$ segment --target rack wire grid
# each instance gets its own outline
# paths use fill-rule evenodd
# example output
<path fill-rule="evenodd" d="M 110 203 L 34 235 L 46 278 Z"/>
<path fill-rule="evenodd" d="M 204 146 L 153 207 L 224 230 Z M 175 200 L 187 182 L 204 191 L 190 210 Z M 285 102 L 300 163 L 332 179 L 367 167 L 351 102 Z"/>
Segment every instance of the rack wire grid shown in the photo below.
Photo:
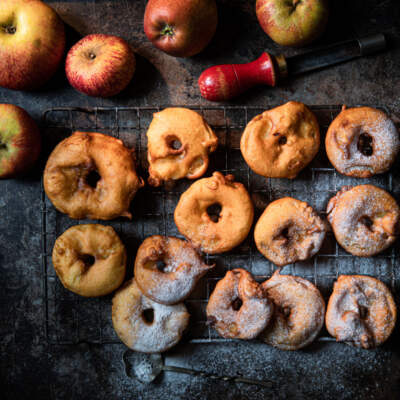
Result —
<path fill-rule="evenodd" d="M 111 295 L 100 298 L 83 298 L 63 288 L 52 266 L 51 253 L 56 238 L 68 228 L 79 223 L 100 223 L 113 226 L 125 244 L 128 252 L 127 279 L 132 277 L 136 250 L 145 237 L 156 234 L 182 237 L 174 224 L 173 213 L 180 196 L 193 182 L 181 179 L 171 188 L 152 188 L 148 185 L 138 192 L 132 204 L 133 219 L 108 221 L 73 220 L 55 209 L 42 190 L 42 210 L 43 276 L 45 292 L 46 336 L 50 344 L 74 344 L 82 342 L 102 344 L 120 342 L 112 327 L 111 314 Z M 255 204 L 255 222 L 269 202 L 282 197 L 291 196 L 307 202 L 323 216 L 329 199 L 344 185 L 359 185 L 367 182 L 383 188 L 397 196 L 400 192 L 400 179 L 393 173 L 379 175 L 367 180 L 350 178 L 338 174 L 330 164 L 325 153 L 324 142 L 325 133 L 330 123 L 340 111 L 341 105 L 309 106 L 319 121 L 321 132 L 321 145 L 319 153 L 310 165 L 304 169 L 296 179 L 266 179 L 252 172 L 244 161 L 239 148 L 240 138 L 244 128 L 254 116 L 272 107 L 217 106 L 213 107 L 187 107 L 201 113 L 214 130 L 219 139 L 218 149 L 210 155 L 210 165 L 205 177 L 217 170 L 227 174 L 232 174 L 247 187 Z M 165 107 L 120 107 L 114 108 L 98 107 L 89 109 L 83 108 L 52 108 L 43 114 L 43 128 L 47 156 L 56 144 L 76 130 L 103 132 L 121 139 L 128 147 L 135 148 L 139 175 L 147 178 L 146 132 L 154 113 Z M 395 292 L 400 276 L 395 267 L 398 259 L 399 247 L 395 246 L 373 258 L 361 258 L 352 256 L 339 247 L 332 233 L 329 233 L 318 255 L 309 260 L 286 266 L 281 273 L 301 276 L 314 282 L 327 301 L 332 289 L 333 283 L 340 274 L 365 274 L 374 276 L 385 282 Z M 219 338 L 217 333 L 206 324 L 205 310 L 209 296 L 218 281 L 228 270 L 240 267 L 248 269 L 260 282 L 271 276 L 276 267 L 259 253 L 254 244 L 252 231 L 240 246 L 225 254 L 205 257 L 207 263 L 215 263 L 216 267 L 201 280 L 192 294 L 185 302 L 191 315 L 191 323 L 184 339 L 193 343 L 224 342 L 231 340 Z M 318 340 L 332 340 L 324 330 Z"/>

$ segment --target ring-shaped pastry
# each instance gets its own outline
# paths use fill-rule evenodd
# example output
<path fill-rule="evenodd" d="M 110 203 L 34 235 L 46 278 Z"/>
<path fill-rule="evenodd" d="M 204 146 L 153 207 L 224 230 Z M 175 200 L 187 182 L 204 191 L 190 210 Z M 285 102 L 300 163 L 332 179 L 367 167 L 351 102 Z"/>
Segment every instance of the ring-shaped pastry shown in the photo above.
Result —
<path fill-rule="evenodd" d="M 320 140 L 319 125 L 313 113 L 302 103 L 292 101 L 283 105 L 267 111 L 253 118 L 246 127 L 241 138 L 240 148 L 245 161 L 254 172 L 268 178 L 295 178 L 312 160 L 319 150 Z"/>
<path fill-rule="evenodd" d="M 148 147 L 149 177 L 149 184 L 153 186 L 159 186 L 165 181 L 177 180 L 182 178 L 195 179 L 200 177 L 206 172 L 209 163 L 208 154 L 216 150 L 218 143 L 218 139 L 210 127 L 202 116 L 196 112 L 185 108 L 167 108 L 162 111 L 155 114 L 147 132 Z"/>
<path fill-rule="evenodd" d="M 145 353 L 154 353 L 163 352 L 171 348 L 177 344 L 181 338 L 183 331 L 187 328 L 190 316 L 184 304 L 180 303 L 173 305 L 164 305 L 157 303 L 143 295 L 135 280 L 131 280 L 116 292 L 112 304 L 112 319 L 114 328 L 117 334 L 124 344 L 133 350 Z"/>
<path fill-rule="evenodd" d="M 223 176 L 220 172 L 214 172 L 212 177 L 200 179 L 191 185 L 181 196 L 174 214 L 174 219 L 179 231 L 196 247 L 207 253 L 212 254 L 226 252 L 238 245 L 247 237 L 253 221 L 254 211 L 251 199 L 245 187 L 241 183 L 235 182 L 232 175 Z M 215 206 L 221 207 L 218 215 L 212 215 L 210 209 Z"/>
<path fill-rule="evenodd" d="M 221 336 L 225 338 L 250 339 L 256 338 L 265 328 L 270 320 L 273 312 L 273 305 L 264 294 L 259 284 L 255 281 L 250 273 L 243 269 L 235 269 L 226 273 L 225 277 L 218 282 L 210 297 L 207 307 L 207 320 L 210 325 L 214 327 Z"/>
<path fill-rule="evenodd" d="M 318 252 L 324 240 L 327 228 L 327 225 L 308 204 L 293 198 L 287 197 L 275 201 L 269 204 L 259 219 L 255 227 L 254 236 L 255 242 L 258 249 L 263 255 L 278 266 L 282 266 L 310 258 Z"/>
<path fill-rule="evenodd" d="M 389 193 L 382 189 L 371 185 L 362 185 L 353 187 L 345 186 L 329 201 L 327 209 L 328 219 L 331 225 L 337 241 L 345 250 L 354 255 L 362 257 L 367 257 L 375 255 L 383 251 L 391 245 L 396 239 L 399 232 L 399 226 L 400 210 L 395 200 Z"/>
<path fill-rule="evenodd" d="M 360 178 L 367 178 L 388 171 L 393 163 L 400 149 L 400 144 L 399 135 L 393 122 L 383 111 L 368 107 L 351 108 L 347 109 L 343 106 L 342 112 L 335 118 L 329 127 L 326 137 L 326 150 L 329 160 L 338 171 L 345 175 Z"/>
<path fill-rule="evenodd" d="M 307 280 L 297 276 L 283 275 L 277 270 L 270 279 L 266 281 L 261 285 L 266 295 L 274 304 L 274 313 L 271 322 L 261 334 L 259 338 L 268 344 L 283 350 L 297 350 L 306 346 L 315 340 L 324 324 L 325 310 L 325 303 L 317 287 Z"/>
<path fill-rule="evenodd" d="M 134 271 L 135 280 L 145 296 L 161 304 L 175 304 L 184 300 L 191 293 L 199 279 L 215 266 L 210 266 L 204 263 L 197 251 L 187 242 L 178 238 L 155 235 L 145 239 L 139 248 L 136 257 Z"/>
<path fill-rule="evenodd" d="M 120 139 L 99 133 L 76 132 L 58 144 L 48 159 L 44 173 L 44 187 L 47 195 L 53 204 L 59 211 L 68 214 L 70 218 L 79 219 L 83 218 L 109 220 L 122 216 L 130 218 L 129 206 L 138 189 L 143 186 L 143 180 L 136 175 L 133 151 L 125 147 Z"/>
<path fill-rule="evenodd" d="M 107 226 L 96 224 L 74 225 L 57 238 L 53 249 L 52 258 L 54 268 L 64 287 L 73 292 L 82 296 L 89 297 L 93 297 L 102 296 L 110 293 L 119 287 L 122 283 L 125 276 L 126 262 L 126 251 L 124 246 L 117 234 L 111 226 Z"/>
<path fill-rule="evenodd" d="M 329 300 L 326 315 L 326 326 L 329 333 L 338 341 L 347 343 L 357 347 L 368 349 L 378 346 L 385 342 L 391 334 L 395 326 L 397 314 L 396 306 L 392 295 L 386 285 L 377 279 L 369 276 L 355 275 L 341 275 L 335 283 L 332 294 Z"/>

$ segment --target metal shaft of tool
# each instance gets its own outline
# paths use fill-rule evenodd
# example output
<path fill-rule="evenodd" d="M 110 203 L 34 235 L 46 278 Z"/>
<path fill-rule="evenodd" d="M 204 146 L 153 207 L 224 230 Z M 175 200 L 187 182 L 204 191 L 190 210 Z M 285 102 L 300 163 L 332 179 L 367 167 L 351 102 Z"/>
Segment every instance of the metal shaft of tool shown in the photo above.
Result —
<path fill-rule="evenodd" d="M 257 385 L 265 387 L 272 387 L 273 383 L 268 381 L 264 381 L 256 380 L 249 378 L 237 376 L 221 376 L 210 373 L 174 366 L 168 365 L 163 365 L 163 371 L 167 371 L 171 372 L 189 374 L 187 375 L 197 376 L 205 378 L 208 378 L 216 380 L 221 380 L 229 382 L 243 383 Z"/>
<path fill-rule="evenodd" d="M 286 58 L 289 75 L 297 75 L 321 69 L 326 67 L 335 65 L 354 59 L 381 51 L 385 49 L 387 45 L 384 34 L 379 34 L 373 35 L 358 39 L 349 40 L 324 47 L 291 57 Z"/>

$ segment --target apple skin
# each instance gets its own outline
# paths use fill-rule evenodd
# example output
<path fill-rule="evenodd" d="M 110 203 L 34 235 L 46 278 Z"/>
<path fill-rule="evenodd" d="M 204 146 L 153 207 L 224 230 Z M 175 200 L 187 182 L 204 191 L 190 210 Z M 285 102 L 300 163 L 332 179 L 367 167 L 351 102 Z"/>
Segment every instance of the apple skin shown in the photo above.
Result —
<path fill-rule="evenodd" d="M 199 53 L 208 45 L 215 33 L 218 21 L 218 14 L 215 0 L 149 0 L 145 10 L 144 23 L 144 31 L 149 40 L 158 48 L 168 54 L 178 57 L 189 57 Z"/>
<path fill-rule="evenodd" d="M 65 47 L 65 35 L 64 24 L 54 10 L 40 0 L 1 0 L 0 15 L 0 86 L 16 90 L 31 90 L 40 87 L 53 76 L 63 58 Z"/>
<path fill-rule="evenodd" d="M 257 17 L 262 28 L 276 43 L 285 46 L 299 47 L 307 45 L 319 37 L 324 31 L 328 20 L 329 12 L 328 0 L 256 0 L 256 11 Z"/>
<path fill-rule="evenodd" d="M 39 129 L 35 122 L 25 110 L 17 106 L 9 104 L 0 104 L 0 179 L 5 178 L 11 178 L 26 172 L 37 160 L 39 156 L 41 148 L 41 137 Z"/>
<path fill-rule="evenodd" d="M 102 97 L 108 97 L 113 96 L 121 92 L 129 83 L 134 75 L 136 64 L 134 53 L 128 43 L 122 38 L 115 36 L 100 34 L 93 34 L 85 37 L 75 44 L 68 53 L 66 60 L 66 75 L 71 85 L 77 90 L 89 96 Z"/>

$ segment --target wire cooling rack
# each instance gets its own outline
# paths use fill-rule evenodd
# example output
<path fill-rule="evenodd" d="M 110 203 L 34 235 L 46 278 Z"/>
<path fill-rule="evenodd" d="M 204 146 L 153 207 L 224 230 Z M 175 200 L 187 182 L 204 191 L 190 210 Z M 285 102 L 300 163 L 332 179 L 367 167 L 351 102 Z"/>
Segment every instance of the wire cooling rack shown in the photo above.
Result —
<path fill-rule="evenodd" d="M 56 238 L 72 225 L 96 222 L 113 226 L 127 247 L 128 253 L 127 279 L 131 278 L 136 250 L 144 238 L 154 234 L 171 235 L 181 237 L 174 224 L 173 213 L 181 193 L 189 187 L 191 182 L 182 179 L 172 188 L 152 188 L 147 186 L 139 191 L 132 203 L 133 221 L 120 219 L 113 221 L 72 220 L 55 209 L 42 190 L 43 283 L 45 290 L 46 336 L 51 344 L 72 344 L 82 342 L 99 343 L 119 343 L 111 322 L 111 296 L 92 299 L 83 298 L 64 289 L 56 275 L 51 260 L 51 253 Z M 266 179 L 255 174 L 248 168 L 241 155 L 239 145 L 242 132 L 247 123 L 256 115 L 273 106 L 263 108 L 234 106 L 202 107 L 188 107 L 202 114 L 213 128 L 219 139 L 218 150 L 210 155 L 210 165 L 206 177 L 216 170 L 228 174 L 232 174 L 248 188 L 255 206 L 255 222 L 269 202 L 285 196 L 291 196 L 307 202 L 324 216 L 327 202 L 342 186 L 370 183 L 388 190 L 396 195 L 400 192 L 400 180 L 395 173 L 382 174 L 367 180 L 344 177 L 334 170 L 327 159 L 324 147 L 324 136 L 329 124 L 340 111 L 341 107 L 336 105 L 310 107 L 317 117 L 321 128 L 321 150 L 315 159 L 295 180 L 277 179 Z M 164 107 L 133 107 L 103 108 L 52 108 L 43 114 L 43 129 L 47 154 L 53 149 L 56 144 L 76 130 L 102 132 L 119 138 L 129 147 L 135 148 L 139 174 L 147 178 L 146 143 L 145 134 L 154 113 Z M 398 262 L 398 248 L 394 247 L 373 258 L 360 258 L 352 256 L 339 247 L 330 232 L 319 254 L 310 260 L 286 266 L 282 272 L 301 276 L 315 283 L 327 300 L 334 282 L 340 274 L 367 274 L 379 278 L 395 290 L 400 277 L 395 267 Z M 203 278 L 189 298 L 185 302 L 191 314 L 191 323 L 185 339 L 195 343 L 229 341 L 218 337 L 217 333 L 206 324 L 205 310 L 209 296 L 218 280 L 229 270 L 238 267 L 247 268 L 260 282 L 270 276 L 275 269 L 274 265 L 264 258 L 255 248 L 252 231 L 245 242 L 227 254 L 205 257 L 208 263 L 216 263 L 216 268 Z M 318 340 L 331 340 L 324 331 Z"/>

